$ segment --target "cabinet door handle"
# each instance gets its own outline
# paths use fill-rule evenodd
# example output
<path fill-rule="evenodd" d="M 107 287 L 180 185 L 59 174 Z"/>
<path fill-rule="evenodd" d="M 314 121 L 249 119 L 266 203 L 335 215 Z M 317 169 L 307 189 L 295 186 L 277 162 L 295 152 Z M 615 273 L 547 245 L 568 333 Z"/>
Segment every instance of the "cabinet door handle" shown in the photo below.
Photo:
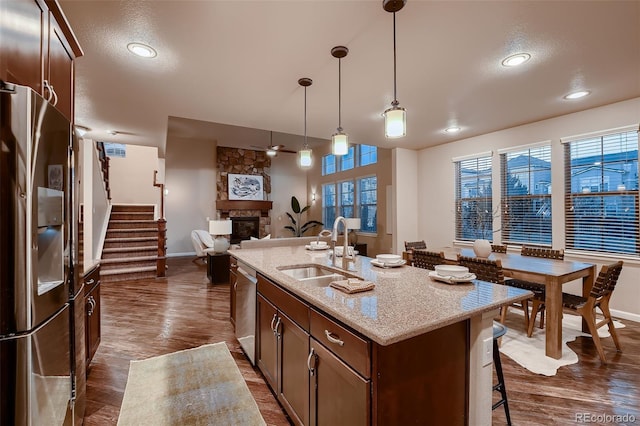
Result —
<path fill-rule="evenodd" d="M 276 338 L 280 338 L 281 334 L 279 331 L 279 330 L 281 323 L 281 319 L 279 316 L 278 319 L 275 325 L 275 328 L 274 333 L 276 337 Z"/>
<path fill-rule="evenodd" d="M 84 284 L 91 285 L 96 281 L 92 278 L 87 281 L 84 282 L 86 283 Z"/>
<path fill-rule="evenodd" d="M 274 336 L 276 332 L 274 324 L 277 318 L 277 313 L 274 313 L 274 315 L 270 324 L 270 327 L 272 331 L 274 334 Z"/>
<path fill-rule="evenodd" d="M 50 103 L 53 97 L 53 89 L 48 80 L 43 80 L 43 86 L 47 91 L 48 93 L 46 99 Z"/>
<path fill-rule="evenodd" d="M 92 297 L 94 296 L 89 296 L 88 300 L 87 301 L 89 305 L 89 310 L 88 315 L 90 316 L 93 314 L 96 303 L 94 298 Z"/>
<path fill-rule="evenodd" d="M 308 371 L 309 370 L 311 376 L 315 375 L 315 355 L 314 350 L 312 347 L 307 360 Z M 311 366 L 311 361 L 313 357 L 314 362 L 314 366 Z"/>
<path fill-rule="evenodd" d="M 329 342 L 337 344 L 340 346 L 342 346 L 344 345 L 344 341 L 340 340 L 338 336 L 329 331 L 325 329 L 325 334 Z"/>

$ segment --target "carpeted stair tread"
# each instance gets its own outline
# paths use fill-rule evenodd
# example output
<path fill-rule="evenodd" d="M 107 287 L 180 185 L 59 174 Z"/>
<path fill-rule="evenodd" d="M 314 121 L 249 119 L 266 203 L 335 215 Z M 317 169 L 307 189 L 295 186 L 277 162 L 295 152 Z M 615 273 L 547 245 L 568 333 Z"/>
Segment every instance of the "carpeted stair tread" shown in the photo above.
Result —
<path fill-rule="evenodd" d="M 146 256 L 126 257 L 120 258 L 102 259 L 101 264 L 126 263 L 145 261 L 153 261 L 155 262 L 158 258 L 157 254 L 153 256 Z"/>
<path fill-rule="evenodd" d="M 105 242 L 138 242 L 153 241 L 157 241 L 158 237 L 157 236 L 153 237 L 143 236 L 139 236 L 141 237 L 109 237 L 105 238 Z"/>
<path fill-rule="evenodd" d="M 146 251 L 157 250 L 157 245 L 153 245 L 151 246 L 133 246 L 121 247 L 105 248 L 103 249 L 103 253 L 123 253 L 137 251 Z"/>
<path fill-rule="evenodd" d="M 156 266 L 135 267 L 107 270 L 100 270 L 101 277 L 104 276 L 116 275 L 133 273 L 144 272 L 156 272 Z"/>
<path fill-rule="evenodd" d="M 108 227 L 107 232 L 120 233 L 141 232 L 157 232 L 157 227 L 152 227 L 154 228 L 109 228 Z"/>

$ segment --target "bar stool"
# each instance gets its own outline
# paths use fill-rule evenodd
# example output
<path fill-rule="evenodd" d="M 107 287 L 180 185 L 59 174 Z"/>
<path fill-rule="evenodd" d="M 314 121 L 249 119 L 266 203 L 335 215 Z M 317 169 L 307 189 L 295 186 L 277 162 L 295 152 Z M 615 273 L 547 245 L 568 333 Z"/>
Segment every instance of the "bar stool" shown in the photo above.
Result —
<path fill-rule="evenodd" d="M 503 404 L 507 422 L 508 426 L 511 426 L 511 422 L 503 374 L 499 350 L 498 343 L 498 339 L 507 333 L 507 328 L 499 322 L 495 321 L 493 323 L 493 358 L 498 381 L 493 387 L 493 391 L 499 391 L 501 395 L 501 399 L 492 405 L 492 410 L 494 410 Z"/>

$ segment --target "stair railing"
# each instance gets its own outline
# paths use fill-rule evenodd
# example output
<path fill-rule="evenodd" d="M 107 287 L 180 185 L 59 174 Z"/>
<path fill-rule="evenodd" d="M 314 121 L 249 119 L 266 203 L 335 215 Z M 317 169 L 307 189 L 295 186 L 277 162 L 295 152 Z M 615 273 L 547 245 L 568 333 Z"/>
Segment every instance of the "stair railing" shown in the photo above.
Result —
<path fill-rule="evenodd" d="M 154 170 L 153 186 L 160 188 L 160 217 L 157 221 L 158 229 L 158 244 L 157 267 L 157 277 L 166 277 L 166 223 L 164 207 L 164 183 L 157 182 L 157 177 L 158 171 Z"/>

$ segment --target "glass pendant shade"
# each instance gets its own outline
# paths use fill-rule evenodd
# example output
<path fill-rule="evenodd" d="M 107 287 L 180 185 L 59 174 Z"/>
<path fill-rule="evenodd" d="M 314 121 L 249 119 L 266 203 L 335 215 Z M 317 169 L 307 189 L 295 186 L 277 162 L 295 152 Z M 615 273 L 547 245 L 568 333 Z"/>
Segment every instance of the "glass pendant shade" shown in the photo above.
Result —
<path fill-rule="evenodd" d="M 343 131 L 339 131 L 332 135 L 332 155 L 347 155 L 349 147 L 348 140 L 348 135 L 342 132 Z"/>
<path fill-rule="evenodd" d="M 397 138 L 401 137 L 406 136 L 406 111 L 403 107 L 394 106 L 384 111 L 385 121 L 385 136 L 388 138 Z"/>
<path fill-rule="evenodd" d="M 312 166 L 312 150 L 308 148 L 305 148 L 299 151 L 299 162 L 301 167 L 308 167 Z"/>

